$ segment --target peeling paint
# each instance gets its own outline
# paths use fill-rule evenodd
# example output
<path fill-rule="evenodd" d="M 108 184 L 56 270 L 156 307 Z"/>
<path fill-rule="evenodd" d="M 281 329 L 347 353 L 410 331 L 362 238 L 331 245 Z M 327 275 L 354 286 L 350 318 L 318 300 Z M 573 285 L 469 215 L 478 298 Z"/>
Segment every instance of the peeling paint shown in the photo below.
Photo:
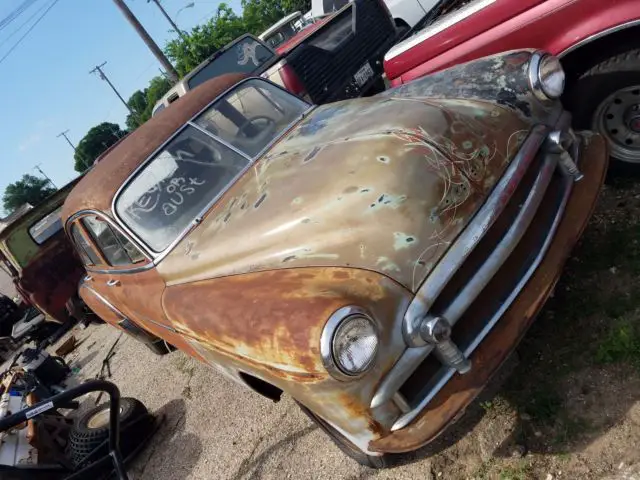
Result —
<path fill-rule="evenodd" d="M 417 239 L 412 235 L 408 235 L 402 232 L 394 232 L 394 250 L 396 251 L 412 247 L 417 243 Z"/>

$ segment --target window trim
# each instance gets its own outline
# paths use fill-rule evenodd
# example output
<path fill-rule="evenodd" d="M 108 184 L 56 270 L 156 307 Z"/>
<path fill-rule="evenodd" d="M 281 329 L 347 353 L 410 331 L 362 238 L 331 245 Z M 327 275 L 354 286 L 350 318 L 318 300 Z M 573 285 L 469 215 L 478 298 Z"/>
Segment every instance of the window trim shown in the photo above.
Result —
<path fill-rule="evenodd" d="M 90 262 L 92 257 L 87 253 L 87 249 L 76 241 L 76 237 L 74 235 L 74 228 L 76 228 L 79 234 L 90 247 L 95 255 L 101 263 L 99 264 L 89 263 L 85 263 L 82 255 L 80 255 L 83 264 L 86 269 L 90 267 L 102 266 L 107 264 L 106 260 L 103 256 L 102 252 L 98 250 L 94 247 L 93 242 L 86 229 L 83 223 L 78 220 L 78 221 L 72 223 L 69 229 L 69 236 L 74 247 L 78 251 L 83 253 Z"/>
<path fill-rule="evenodd" d="M 187 236 L 189 232 L 199 224 L 207 213 L 217 202 L 246 171 L 253 167 L 259 159 L 288 133 L 291 129 L 314 110 L 317 106 L 306 101 L 267 79 L 260 77 L 250 76 L 236 83 L 218 95 L 189 119 L 177 130 L 170 136 L 142 162 L 132 172 L 116 191 L 112 198 L 110 212 L 122 233 L 132 240 L 151 261 L 153 265 L 157 265 L 163 259 Z M 238 174 L 228 186 L 220 191 L 213 199 L 206 204 L 196 217 L 164 250 L 156 252 L 151 248 L 134 232 L 130 229 L 118 214 L 116 208 L 116 203 L 122 192 L 133 180 L 162 150 L 188 127 L 193 127 L 236 152 L 249 160 L 247 166 L 242 170 Z M 270 85 L 297 99 L 308 106 L 305 110 L 288 124 L 280 135 L 275 137 L 260 151 L 252 157 L 232 146 L 214 134 L 201 127 L 195 125 L 195 120 L 223 97 L 245 83 L 256 80 Z M 67 222 L 81 213 L 77 212 L 74 216 L 70 217 Z"/>
<path fill-rule="evenodd" d="M 105 263 L 102 265 L 85 265 L 85 269 L 89 272 L 96 273 L 112 274 L 116 273 L 121 274 L 133 273 L 147 270 L 155 266 L 153 259 L 143 247 L 137 239 L 126 232 L 115 222 L 105 214 L 96 210 L 87 209 L 77 212 L 67 219 L 65 226 L 65 231 L 76 249 L 78 247 L 71 233 L 71 227 L 76 223 L 80 228 L 82 233 L 85 238 Z M 86 230 L 85 225 L 81 222 L 82 217 L 96 216 L 107 223 L 108 225 L 122 235 L 136 247 L 142 254 L 144 259 L 134 264 L 123 266 L 113 266 L 109 264 L 101 249 L 97 247 L 95 240 Z"/>

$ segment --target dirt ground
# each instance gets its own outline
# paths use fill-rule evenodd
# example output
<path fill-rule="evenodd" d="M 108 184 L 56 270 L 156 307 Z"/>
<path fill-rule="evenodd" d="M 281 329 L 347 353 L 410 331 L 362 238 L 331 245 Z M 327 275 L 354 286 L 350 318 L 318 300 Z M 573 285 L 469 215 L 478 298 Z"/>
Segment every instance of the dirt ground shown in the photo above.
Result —
<path fill-rule="evenodd" d="M 360 466 L 342 454 L 298 409 L 288 396 L 276 404 L 253 394 L 179 352 L 160 358 L 124 335 L 111 362 L 112 378 L 124 395 L 140 398 L 152 410 L 167 417 L 155 438 L 130 468 L 135 479 L 351 479 L 488 479 L 511 480 L 538 479 L 640 479 L 640 294 L 640 189 L 631 183 L 606 187 L 596 215 L 569 263 L 555 293 L 511 361 L 508 379 L 492 387 L 443 438 L 418 452 L 397 458 L 398 467 L 383 471 L 373 471 Z M 75 333 L 84 343 L 66 359 L 79 370 L 79 378 L 95 378 L 105 354 L 120 333 L 107 326 L 93 326 Z"/>

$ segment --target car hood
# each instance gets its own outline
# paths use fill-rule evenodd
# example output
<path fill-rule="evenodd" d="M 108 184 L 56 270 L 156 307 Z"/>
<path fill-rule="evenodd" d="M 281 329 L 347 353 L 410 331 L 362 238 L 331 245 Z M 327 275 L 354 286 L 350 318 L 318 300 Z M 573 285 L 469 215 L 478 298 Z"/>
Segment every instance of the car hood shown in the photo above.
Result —
<path fill-rule="evenodd" d="M 353 100 L 319 107 L 297 125 L 235 183 L 205 217 L 157 267 L 169 285 L 268 270 L 316 266 L 352 267 L 380 272 L 412 290 L 416 290 L 483 202 L 525 137 L 527 126 L 513 111 L 489 102 L 390 96 Z"/>

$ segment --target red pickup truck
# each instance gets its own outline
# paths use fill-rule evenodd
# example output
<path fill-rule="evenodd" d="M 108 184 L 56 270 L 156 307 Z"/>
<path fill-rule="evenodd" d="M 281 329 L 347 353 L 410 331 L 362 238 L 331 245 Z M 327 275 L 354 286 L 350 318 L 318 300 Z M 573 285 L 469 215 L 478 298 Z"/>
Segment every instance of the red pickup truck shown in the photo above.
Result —
<path fill-rule="evenodd" d="M 504 51 L 523 48 L 539 48 L 559 57 L 565 70 L 567 83 L 563 100 L 566 106 L 573 114 L 575 128 L 597 130 L 608 139 L 612 158 L 611 168 L 619 172 L 640 173 L 640 0 L 473 0 L 460 9 L 428 22 L 426 26 L 392 48 L 385 56 L 385 72 L 393 87 L 459 63 Z"/>

